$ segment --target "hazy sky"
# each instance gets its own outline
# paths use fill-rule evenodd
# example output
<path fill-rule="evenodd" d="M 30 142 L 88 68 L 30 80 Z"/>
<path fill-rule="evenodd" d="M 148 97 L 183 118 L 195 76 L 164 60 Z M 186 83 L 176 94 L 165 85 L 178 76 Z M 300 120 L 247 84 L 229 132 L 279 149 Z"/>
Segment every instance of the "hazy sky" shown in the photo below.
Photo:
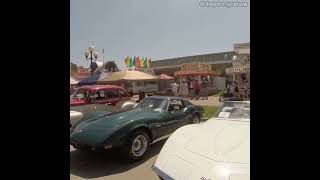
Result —
<path fill-rule="evenodd" d="M 246 42 L 250 42 L 250 7 L 234 7 L 230 8 L 224 7 L 215 8 L 211 7 L 199 7 L 199 0 L 71 0 L 70 49 L 71 49 L 70 56 L 71 61 L 79 65 L 89 66 L 85 61 L 84 52 L 90 44 L 94 44 L 102 59 L 102 49 L 105 48 L 105 61 L 112 59 L 116 61 L 117 65 L 122 69 L 124 66 L 124 60 L 126 56 L 139 56 L 150 57 L 154 60 L 176 57 L 227 51 L 231 51 L 234 43 Z M 250 0 L 242 0 L 246 3 Z"/>

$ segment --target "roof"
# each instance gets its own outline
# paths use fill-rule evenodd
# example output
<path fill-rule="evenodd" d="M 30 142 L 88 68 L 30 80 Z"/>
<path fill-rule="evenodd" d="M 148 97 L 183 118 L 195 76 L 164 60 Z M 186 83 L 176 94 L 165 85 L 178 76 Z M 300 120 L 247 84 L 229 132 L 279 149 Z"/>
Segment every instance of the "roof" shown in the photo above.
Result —
<path fill-rule="evenodd" d="M 137 71 L 117 71 L 119 72 L 114 72 L 102 79 L 99 79 L 99 82 L 108 82 L 121 81 L 125 80 L 126 81 L 145 80 L 155 80 L 158 78 L 156 77 L 151 75 L 143 72 Z"/>
<path fill-rule="evenodd" d="M 180 97 L 176 96 L 178 97 L 170 96 L 148 96 L 144 98 L 146 98 L 161 99 L 166 99 L 167 100 L 174 99 L 187 100 L 181 97 Z"/>
<path fill-rule="evenodd" d="M 126 90 L 122 88 L 123 87 L 112 85 L 92 85 L 90 86 L 84 86 L 77 88 L 80 89 L 94 90 L 101 89 L 121 89 Z"/>
<path fill-rule="evenodd" d="M 160 60 L 156 60 L 152 62 L 152 66 L 153 68 L 157 68 L 165 66 L 180 66 L 181 64 L 188 63 L 196 62 L 207 63 L 221 62 L 224 61 L 227 63 L 231 63 L 232 61 L 232 59 L 235 54 L 235 52 L 233 51 L 226 51 L 228 52 L 213 53 L 209 54 L 205 54 L 189 56 L 172 58 L 164 59 Z"/>
<path fill-rule="evenodd" d="M 162 74 L 157 77 L 161 80 L 171 80 L 175 78 L 170 76 L 169 76 L 165 74 Z"/>
<path fill-rule="evenodd" d="M 79 81 L 76 80 L 70 76 L 70 85 L 74 85 L 78 84 Z"/>

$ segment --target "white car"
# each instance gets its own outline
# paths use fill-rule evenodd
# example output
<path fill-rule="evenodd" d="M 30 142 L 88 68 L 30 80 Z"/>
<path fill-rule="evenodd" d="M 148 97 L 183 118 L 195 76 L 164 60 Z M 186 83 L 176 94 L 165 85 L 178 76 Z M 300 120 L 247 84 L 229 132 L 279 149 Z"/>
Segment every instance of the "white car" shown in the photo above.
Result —
<path fill-rule="evenodd" d="M 184 126 L 175 131 L 166 142 L 161 151 L 155 163 L 152 168 L 161 179 L 192 180 L 246 180 L 250 179 L 250 101 L 229 101 L 224 102 L 214 118 L 210 119 L 203 123 Z"/>
<path fill-rule="evenodd" d="M 75 111 L 70 111 L 70 124 L 73 125 L 78 121 L 83 118 L 83 113 Z"/>

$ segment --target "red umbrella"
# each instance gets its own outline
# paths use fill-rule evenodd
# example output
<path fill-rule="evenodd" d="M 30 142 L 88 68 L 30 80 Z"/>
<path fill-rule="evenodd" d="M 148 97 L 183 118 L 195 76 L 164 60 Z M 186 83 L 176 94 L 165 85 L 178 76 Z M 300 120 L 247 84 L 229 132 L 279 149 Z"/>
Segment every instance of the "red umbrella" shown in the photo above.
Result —
<path fill-rule="evenodd" d="M 174 79 L 174 78 L 165 74 L 161 74 L 160 76 L 159 74 L 159 80 L 170 80 Z"/>

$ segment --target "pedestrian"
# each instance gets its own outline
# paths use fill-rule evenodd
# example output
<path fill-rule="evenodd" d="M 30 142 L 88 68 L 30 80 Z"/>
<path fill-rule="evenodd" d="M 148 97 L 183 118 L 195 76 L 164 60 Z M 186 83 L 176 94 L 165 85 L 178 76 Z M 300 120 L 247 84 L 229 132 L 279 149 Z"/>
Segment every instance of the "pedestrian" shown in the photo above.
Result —
<path fill-rule="evenodd" d="M 181 80 L 179 86 L 178 90 L 179 94 L 178 92 L 178 96 L 182 96 L 183 92 L 182 94 L 183 88 L 184 86 L 182 81 Z"/>
<path fill-rule="evenodd" d="M 187 82 L 183 82 L 182 86 L 181 90 L 182 88 L 182 97 L 187 98 L 188 98 L 189 92 L 188 86 Z"/>
<path fill-rule="evenodd" d="M 201 83 L 201 87 L 203 91 L 202 96 L 203 101 L 204 99 L 208 99 L 207 92 L 207 86 L 208 82 L 206 78 L 203 78 Z"/>
<path fill-rule="evenodd" d="M 199 98 L 200 90 L 200 86 L 198 82 L 198 80 L 196 80 L 194 84 L 195 96 L 196 94 L 196 100 L 200 99 Z"/>
<path fill-rule="evenodd" d="M 130 97 L 133 97 L 133 93 L 131 88 L 129 92 Z"/>
<path fill-rule="evenodd" d="M 189 97 L 192 99 L 193 94 L 192 96 L 193 87 L 193 83 L 194 85 L 193 80 L 190 81 L 189 93 Z"/>
<path fill-rule="evenodd" d="M 235 82 L 234 86 L 235 84 L 234 91 L 235 97 L 238 97 L 239 95 L 239 87 L 237 82 Z"/>
<path fill-rule="evenodd" d="M 178 86 L 176 82 L 174 82 L 171 84 L 172 92 L 173 96 L 177 96 L 178 90 Z"/>
<path fill-rule="evenodd" d="M 144 91 L 140 91 L 139 89 L 139 102 L 145 98 L 145 94 Z"/>

